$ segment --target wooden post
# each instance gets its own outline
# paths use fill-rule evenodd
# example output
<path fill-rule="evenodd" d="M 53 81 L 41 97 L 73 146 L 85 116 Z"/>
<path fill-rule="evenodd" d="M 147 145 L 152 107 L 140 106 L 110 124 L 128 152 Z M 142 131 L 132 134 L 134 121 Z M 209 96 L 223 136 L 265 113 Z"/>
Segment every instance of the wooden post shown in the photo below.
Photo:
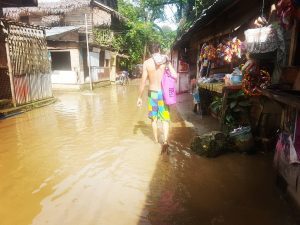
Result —
<path fill-rule="evenodd" d="M 93 90 L 92 79 L 90 65 L 90 59 L 89 46 L 88 31 L 87 18 L 87 14 L 85 14 L 85 23 L 86 33 L 86 37 L 87 53 L 87 63 L 89 75 L 90 81 L 90 88 L 91 92 Z"/>
<path fill-rule="evenodd" d="M 8 71 L 10 80 L 10 84 L 12 99 L 13 106 L 16 107 L 16 101 L 14 85 L 13 80 L 12 67 L 10 57 L 9 50 L 9 46 L 7 38 L 6 39 L 5 45 L 6 49 L 7 63 L 8 67 Z"/>
<path fill-rule="evenodd" d="M 295 58 L 295 54 L 297 45 L 298 33 L 298 25 L 299 27 L 297 20 L 294 20 L 294 24 L 292 28 L 291 39 L 289 53 L 288 66 L 292 66 L 294 62 Z"/>
<path fill-rule="evenodd" d="M 199 72 L 200 68 L 199 66 L 200 58 L 200 44 L 199 42 L 197 46 L 197 50 L 196 65 L 196 79 L 197 81 L 200 76 L 200 70 Z"/>
<path fill-rule="evenodd" d="M 229 90 L 226 88 L 223 89 L 223 93 L 222 106 L 221 111 L 220 126 L 221 126 L 220 128 L 223 133 L 225 130 L 225 125 L 226 127 L 225 122 L 226 116 L 227 102 L 228 94 Z"/>

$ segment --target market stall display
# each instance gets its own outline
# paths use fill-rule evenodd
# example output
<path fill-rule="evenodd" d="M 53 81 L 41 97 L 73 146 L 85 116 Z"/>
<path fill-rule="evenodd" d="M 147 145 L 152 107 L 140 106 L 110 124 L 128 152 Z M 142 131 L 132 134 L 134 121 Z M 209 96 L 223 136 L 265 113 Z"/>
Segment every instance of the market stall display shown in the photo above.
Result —
<path fill-rule="evenodd" d="M 268 86 L 270 85 L 271 79 L 270 74 L 265 70 L 260 70 L 260 72 L 258 73 L 248 73 L 244 74 L 244 76 L 242 86 L 244 93 L 250 96 L 260 96 L 262 93 L 262 89 L 264 89 Z"/>

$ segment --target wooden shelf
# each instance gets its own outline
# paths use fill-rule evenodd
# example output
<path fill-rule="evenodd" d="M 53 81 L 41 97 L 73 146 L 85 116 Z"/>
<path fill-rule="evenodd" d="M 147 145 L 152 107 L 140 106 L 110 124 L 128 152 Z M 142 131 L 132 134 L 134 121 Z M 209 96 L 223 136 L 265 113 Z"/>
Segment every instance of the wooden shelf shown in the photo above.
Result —
<path fill-rule="evenodd" d="M 262 91 L 262 94 L 267 97 L 274 100 L 286 105 L 288 105 L 294 107 L 298 109 L 300 109 L 300 94 L 299 96 L 292 94 L 287 93 L 283 91 L 271 90 L 267 89 Z"/>

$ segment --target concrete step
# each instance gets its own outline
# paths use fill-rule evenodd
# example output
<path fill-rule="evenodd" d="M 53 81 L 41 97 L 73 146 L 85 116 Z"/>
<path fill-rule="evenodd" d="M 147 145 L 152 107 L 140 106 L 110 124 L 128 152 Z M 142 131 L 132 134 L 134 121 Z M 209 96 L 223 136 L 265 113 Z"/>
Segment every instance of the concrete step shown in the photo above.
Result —
<path fill-rule="evenodd" d="M 29 111 L 33 109 L 38 108 L 52 104 L 58 100 L 52 96 L 51 98 L 49 98 L 37 101 L 19 106 L 15 107 L 11 107 L 3 109 L 0 109 L 0 119 L 4 119 L 23 113 Z"/>

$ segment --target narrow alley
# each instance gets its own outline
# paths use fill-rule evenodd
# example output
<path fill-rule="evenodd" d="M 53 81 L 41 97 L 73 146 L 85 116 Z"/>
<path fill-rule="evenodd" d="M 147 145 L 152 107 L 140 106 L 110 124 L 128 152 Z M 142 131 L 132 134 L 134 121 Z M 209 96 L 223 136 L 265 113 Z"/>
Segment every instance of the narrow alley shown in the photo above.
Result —
<path fill-rule="evenodd" d="M 176 224 L 189 225 L 251 225 L 255 224 L 268 225 L 296 225 L 297 223 L 288 204 L 281 198 L 275 184 L 275 174 L 272 167 L 272 153 L 258 153 L 254 155 L 231 153 L 212 159 L 203 158 L 192 153 L 189 148 L 192 138 L 198 133 L 209 131 L 213 126 L 214 121 L 208 118 L 201 118 L 188 110 L 192 100 L 189 94 L 178 95 L 178 105 L 171 110 L 172 121 L 169 154 L 161 155 L 161 146 L 153 142 L 150 122 L 147 118 L 147 107 L 136 108 L 136 100 L 138 87 L 134 85 L 104 87 L 93 92 L 55 93 L 58 100 L 55 104 L 0 121 L 1 142 L 0 153 L 0 225 L 7 225 L 76 225 L 136 225 L 140 224 L 167 225 Z"/>

